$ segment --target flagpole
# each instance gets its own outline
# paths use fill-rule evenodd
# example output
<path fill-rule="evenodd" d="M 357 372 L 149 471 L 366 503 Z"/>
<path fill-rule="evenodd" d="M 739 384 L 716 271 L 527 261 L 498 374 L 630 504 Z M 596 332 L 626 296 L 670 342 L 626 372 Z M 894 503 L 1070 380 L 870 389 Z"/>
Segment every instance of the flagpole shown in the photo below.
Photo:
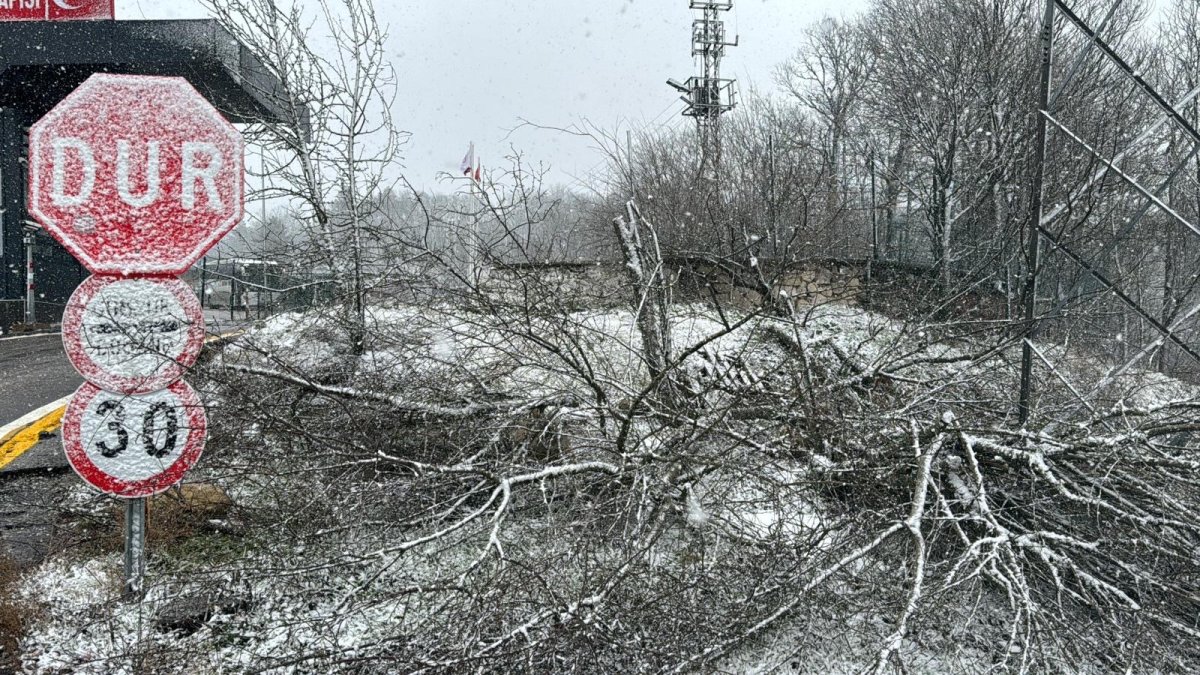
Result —
<path fill-rule="evenodd" d="M 468 251 L 470 278 L 473 283 L 477 282 L 478 278 L 478 247 L 477 236 L 478 220 L 472 222 L 468 246 Z M 480 177 L 480 168 L 481 164 L 478 157 L 475 155 L 470 179 L 474 188 L 479 190 L 479 198 L 481 202 L 485 200 L 486 196 L 482 188 Z"/>
<path fill-rule="evenodd" d="M 474 141 L 469 144 L 468 152 L 460 164 L 460 172 L 468 178 L 472 185 L 470 194 L 474 197 L 474 189 L 479 183 L 480 199 L 485 197 L 481 184 L 480 165 L 476 157 Z M 465 250 L 463 251 L 467 268 L 468 285 L 476 278 L 476 253 L 473 240 L 476 234 L 475 225 L 472 221 L 461 236 Z"/>

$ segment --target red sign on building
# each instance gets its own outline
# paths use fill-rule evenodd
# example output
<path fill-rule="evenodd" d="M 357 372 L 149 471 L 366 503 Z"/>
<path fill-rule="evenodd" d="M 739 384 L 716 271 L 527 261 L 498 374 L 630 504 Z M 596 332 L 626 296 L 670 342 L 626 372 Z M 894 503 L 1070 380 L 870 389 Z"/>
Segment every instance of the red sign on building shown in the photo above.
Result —
<path fill-rule="evenodd" d="M 0 21 L 43 21 L 98 20 L 114 18 L 114 0 L 0 0 Z"/>

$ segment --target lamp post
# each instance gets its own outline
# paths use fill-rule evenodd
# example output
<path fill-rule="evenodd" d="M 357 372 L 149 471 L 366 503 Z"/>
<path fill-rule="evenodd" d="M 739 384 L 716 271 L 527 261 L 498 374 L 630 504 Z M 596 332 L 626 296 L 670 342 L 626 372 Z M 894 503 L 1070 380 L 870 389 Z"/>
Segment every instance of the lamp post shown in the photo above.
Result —
<path fill-rule="evenodd" d="M 25 311 L 25 324 L 31 326 L 36 323 L 36 308 L 34 268 L 34 254 L 35 238 L 34 231 L 26 226 L 23 239 L 26 255 L 26 288 Z"/>

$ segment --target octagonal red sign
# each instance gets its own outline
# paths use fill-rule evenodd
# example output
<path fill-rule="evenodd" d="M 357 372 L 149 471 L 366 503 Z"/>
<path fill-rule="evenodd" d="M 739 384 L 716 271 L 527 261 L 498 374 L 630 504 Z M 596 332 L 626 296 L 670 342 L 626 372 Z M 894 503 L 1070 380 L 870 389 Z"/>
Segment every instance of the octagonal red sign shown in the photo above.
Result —
<path fill-rule="evenodd" d="M 29 210 L 42 226 L 96 275 L 178 275 L 184 273 L 241 220 L 243 212 L 244 144 L 240 133 L 183 78 L 94 74 L 30 129 Z"/>

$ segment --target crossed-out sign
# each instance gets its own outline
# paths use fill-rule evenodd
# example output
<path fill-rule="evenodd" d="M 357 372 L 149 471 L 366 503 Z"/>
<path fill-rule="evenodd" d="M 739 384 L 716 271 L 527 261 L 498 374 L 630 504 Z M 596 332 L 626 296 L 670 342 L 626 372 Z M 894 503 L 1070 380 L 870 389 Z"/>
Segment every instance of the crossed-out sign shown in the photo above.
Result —
<path fill-rule="evenodd" d="M 131 394 L 140 394 L 163 389 L 180 378 L 195 362 L 203 346 L 204 320 L 198 299 L 185 283 L 175 278 L 143 278 L 123 279 L 118 277 L 92 276 L 80 285 L 68 302 L 63 319 L 63 343 L 69 361 L 88 381 L 109 391 Z"/>
<path fill-rule="evenodd" d="M 243 143 L 240 134 L 183 78 L 94 74 L 30 129 L 30 213 L 94 274 L 73 293 L 63 316 L 63 342 L 69 360 L 87 381 L 74 395 L 63 418 L 63 444 L 68 461 L 84 480 L 105 493 L 128 498 L 146 497 L 170 488 L 197 461 L 203 449 L 208 421 L 196 391 L 179 379 L 196 360 L 203 343 L 204 322 L 199 302 L 189 287 L 178 278 L 239 222 L 243 211 Z"/>

